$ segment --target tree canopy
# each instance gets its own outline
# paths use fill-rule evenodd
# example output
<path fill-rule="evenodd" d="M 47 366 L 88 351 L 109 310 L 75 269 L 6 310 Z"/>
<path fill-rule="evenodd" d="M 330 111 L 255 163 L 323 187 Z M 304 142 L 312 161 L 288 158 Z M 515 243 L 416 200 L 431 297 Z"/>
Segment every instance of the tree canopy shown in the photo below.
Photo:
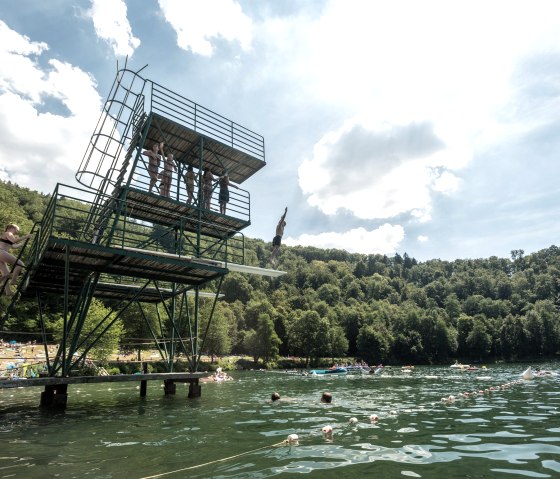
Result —
<path fill-rule="evenodd" d="M 491 258 L 418 261 L 406 253 L 393 256 L 354 254 L 341 250 L 282 246 L 278 257 L 280 269 L 288 273 L 275 279 L 234 273 L 225 278 L 222 289 L 224 296 L 216 310 L 205 346 L 210 354 L 248 353 L 258 360 L 271 363 L 280 355 L 299 356 L 312 363 L 319 358 L 356 357 L 373 363 L 439 363 L 458 357 L 466 360 L 484 361 L 491 357 L 513 359 L 548 357 L 560 353 L 560 248 L 553 246 L 528 255 L 522 249 L 512 250 L 510 258 Z M 4 223 L 17 222 L 25 233 L 41 218 L 49 197 L 0 180 L 0 197 L 4 206 L 0 218 Z M 122 315 L 121 338 L 145 336 L 157 326 L 155 307 L 147 306 L 139 312 Z M 21 301 L 5 325 L 5 330 L 37 332 L 39 312 L 33 301 Z M 245 258 L 248 265 L 265 267 L 271 245 L 261 240 L 245 238 Z M 53 332 L 61 315 L 54 298 L 44 312 Z M 146 328 L 138 325 L 138 316 L 142 316 L 153 326 Z"/>

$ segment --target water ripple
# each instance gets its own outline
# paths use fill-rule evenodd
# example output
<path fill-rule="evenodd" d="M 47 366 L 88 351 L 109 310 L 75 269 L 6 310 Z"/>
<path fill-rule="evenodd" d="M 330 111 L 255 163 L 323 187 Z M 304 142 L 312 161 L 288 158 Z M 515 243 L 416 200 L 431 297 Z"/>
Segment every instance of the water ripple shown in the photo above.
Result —
<path fill-rule="evenodd" d="M 38 395 L 32 388 L 0 393 L 1 433 L 3 449 L 0 459 L 0 476 L 30 479 L 56 476 L 74 478 L 138 478 L 195 467 L 175 477 L 257 479 L 282 475 L 288 479 L 302 473 L 321 474 L 321 479 L 368 477 L 464 477 L 466 470 L 474 477 L 558 477 L 560 472 L 560 427 L 549 427 L 560 411 L 560 392 L 556 378 L 499 387 L 519 378 L 519 366 L 498 365 L 487 368 L 483 377 L 468 373 L 448 375 L 449 368 L 417 368 L 409 377 L 399 376 L 397 370 L 381 378 L 370 376 L 311 380 L 275 373 L 233 373 L 237 380 L 219 385 L 205 383 L 201 400 L 189 401 L 182 397 L 164 398 L 159 389 L 151 388 L 147 398 L 138 399 L 136 389 L 130 387 L 85 385 L 70 395 L 69 408 L 64 414 L 46 414 L 37 409 Z M 318 399 L 325 390 L 331 391 L 335 399 L 332 405 L 321 404 Z M 277 446 L 290 434 L 298 434 L 298 444 Z M 272 405 L 269 400 L 271 391 L 278 391 L 285 399 Z M 333 435 L 325 436 L 320 429 L 327 424 L 333 428 Z M 454 401 L 441 402 L 451 395 Z"/>

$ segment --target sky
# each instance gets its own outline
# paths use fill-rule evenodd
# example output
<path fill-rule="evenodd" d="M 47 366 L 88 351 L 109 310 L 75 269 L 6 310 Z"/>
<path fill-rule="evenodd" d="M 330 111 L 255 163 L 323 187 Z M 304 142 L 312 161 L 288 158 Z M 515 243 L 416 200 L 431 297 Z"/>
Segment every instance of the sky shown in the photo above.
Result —
<path fill-rule="evenodd" d="M 513 249 L 524 249 L 525 255 L 556 244 L 560 231 L 560 2 L 553 0 L 516 1 L 377 0 L 0 0 L 0 179 L 46 193 L 52 192 L 57 182 L 79 187 L 75 177 L 119 66 L 143 70 L 142 75 L 264 136 L 266 148 L 266 166 L 242 185 L 251 193 L 251 224 L 244 235 L 271 241 L 284 207 L 288 207 L 283 244 L 343 249 L 360 254 L 407 254 L 417 260 L 508 257 Z"/>

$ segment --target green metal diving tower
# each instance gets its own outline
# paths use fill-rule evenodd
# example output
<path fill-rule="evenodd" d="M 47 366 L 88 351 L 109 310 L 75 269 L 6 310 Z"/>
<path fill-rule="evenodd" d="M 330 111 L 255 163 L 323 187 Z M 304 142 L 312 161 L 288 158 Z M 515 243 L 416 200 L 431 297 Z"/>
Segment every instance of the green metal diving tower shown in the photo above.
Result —
<path fill-rule="evenodd" d="M 163 327 L 158 331 L 150 327 L 151 335 L 169 372 L 173 372 L 174 363 L 179 352 L 188 358 L 190 372 L 197 372 L 206 331 L 200 331 L 200 302 L 206 287 L 212 291 L 213 304 L 207 324 L 211 321 L 223 278 L 231 270 L 243 271 L 245 258 L 243 229 L 250 225 L 250 193 L 241 187 L 231 190 L 227 213 L 221 214 L 217 206 L 218 192 L 213 190 L 209 209 L 202 200 L 202 174 L 208 168 L 217 176 L 227 169 L 231 181 L 240 185 L 265 166 L 265 148 L 262 136 L 144 77 L 125 67 L 118 71 L 98 122 L 76 175 L 81 188 L 57 184 L 41 222 L 35 226 L 33 239 L 26 247 L 27 268 L 11 305 L 20 298 L 36 298 L 40 312 L 46 303 L 56 296 L 61 307 L 64 320 L 63 338 L 54 357 L 47 356 L 49 377 L 66 377 L 127 308 L 137 308 L 139 321 L 146 320 L 142 305 L 155 302 Z M 165 153 L 174 153 L 175 163 L 169 196 L 163 196 L 156 190 L 149 191 L 149 162 L 143 152 L 159 142 L 165 142 Z M 111 305 L 111 313 L 86 336 L 83 327 L 93 298 L 99 298 Z M 185 176 L 188 167 L 192 167 L 196 177 L 195 199 L 188 205 Z M 275 275 L 270 269 L 252 272 Z"/>

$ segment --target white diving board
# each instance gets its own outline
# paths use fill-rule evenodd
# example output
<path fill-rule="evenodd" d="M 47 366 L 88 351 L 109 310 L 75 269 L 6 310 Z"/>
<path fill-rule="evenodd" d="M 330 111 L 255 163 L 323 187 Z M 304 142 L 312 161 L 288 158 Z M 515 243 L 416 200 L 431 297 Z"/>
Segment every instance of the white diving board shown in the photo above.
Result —
<path fill-rule="evenodd" d="M 224 267 L 234 272 L 253 274 L 272 277 L 278 277 L 286 274 L 286 272 L 277 270 L 257 267 L 232 263 L 222 263 Z"/>
<path fill-rule="evenodd" d="M 201 258 L 196 258 L 189 256 L 182 256 L 175 254 L 150 250 L 144 250 L 139 248 L 127 247 L 121 247 L 124 250 L 163 257 L 167 257 L 177 259 L 181 259 L 186 261 L 225 268 L 231 271 L 240 273 L 253 274 L 271 277 L 278 277 L 286 274 L 286 272 L 277 270 L 233 263 Z"/>

